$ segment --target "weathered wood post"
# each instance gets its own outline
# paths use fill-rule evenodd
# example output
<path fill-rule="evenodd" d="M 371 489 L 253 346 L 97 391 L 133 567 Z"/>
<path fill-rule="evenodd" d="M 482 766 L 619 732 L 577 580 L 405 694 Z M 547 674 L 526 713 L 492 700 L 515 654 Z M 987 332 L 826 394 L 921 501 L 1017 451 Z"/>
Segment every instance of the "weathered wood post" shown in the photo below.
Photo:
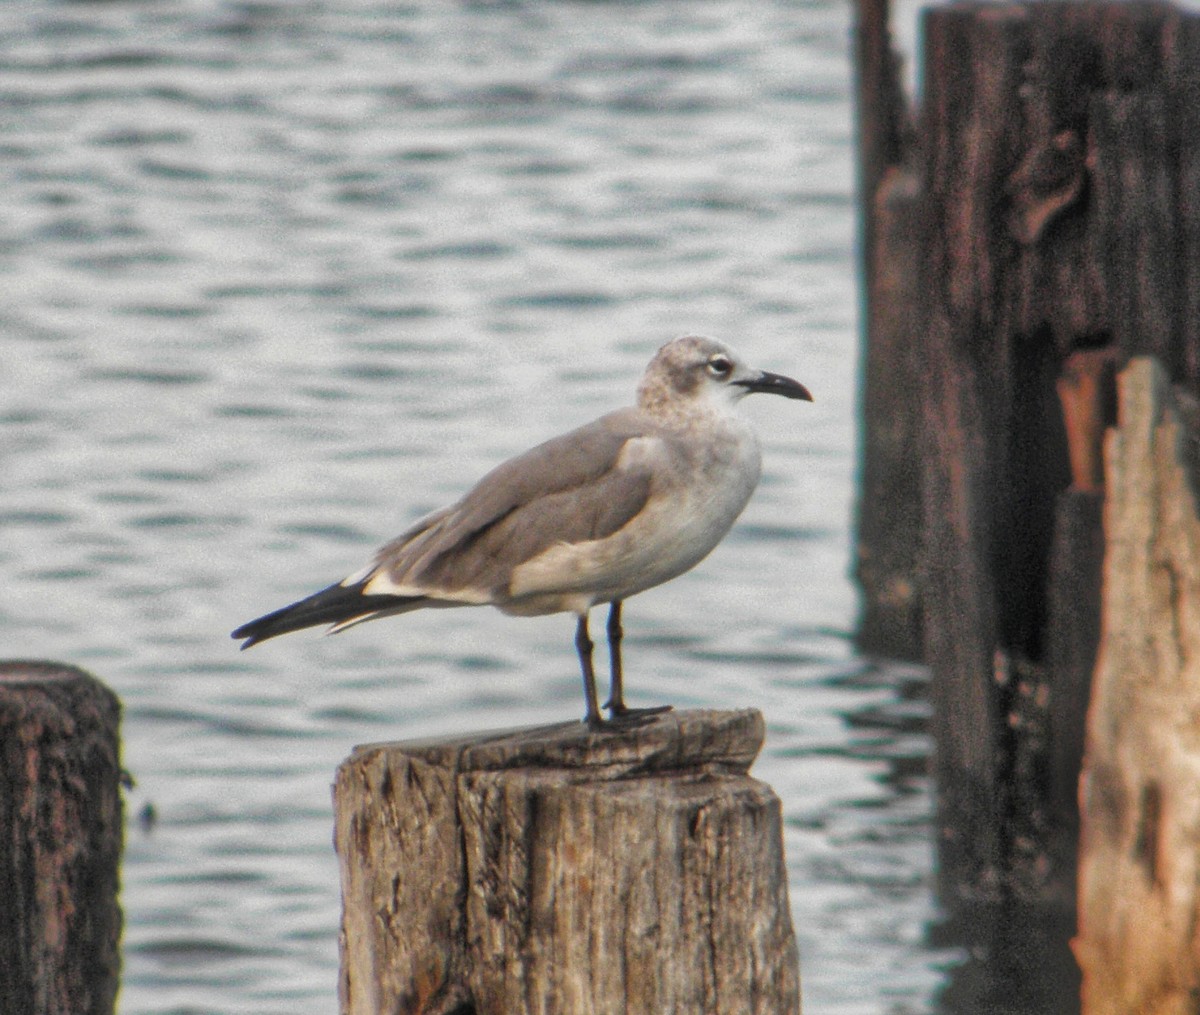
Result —
<path fill-rule="evenodd" d="M 1200 991 L 1200 729 L 1200 510 L 1197 499 L 1197 443 L 1200 437 L 1195 397 L 1173 392 L 1164 369 L 1154 359 L 1135 359 L 1120 377 L 1120 428 L 1110 434 L 1107 447 L 1109 482 L 1104 514 L 1107 539 L 1103 601 L 1105 624 L 1087 726 L 1087 750 L 1081 789 L 1083 829 L 1080 862 L 1079 929 L 1074 948 L 1083 973 L 1083 1015 L 1171 1015 L 1195 1012 Z"/>
<path fill-rule="evenodd" d="M 856 641 L 864 651 L 915 661 L 922 657 L 921 551 L 923 522 L 921 492 L 921 413 L 915 404 L 923 370 L 915 313 L 920 257 L 918 181 L 914 168 L 913 127 L 900 82 L 899 62 L 891 47 L 887 0 L 858 0 L 856 26 L 856 111 L 858 124 L 861 270 L 866 298 L 863 309 L 863 377 L 861 389 L 862 469 L 858 501 L 855 573 L 864 595 Z"/>
<path fill-rule="evenodd" d="M 51 663 L 0 661 L 0 1015 L 112 1015 L 118 986 L 121 915 L 118 903 L 118 866 L 123 837 L 118 730 L 121 709 L 117 698 L 95 678 L 76 668 Z"/>
<path fill-rule="evenodd" d="M 1158 355 L 1174 381 L 1200 385 L 1200 200 L 1200 17 L 1163 3 L 956 3 L 924 12 L 923 102 L 906 162 L 915 168 L 906 205 L 915 219 L 915 251 L 909 306 L 896 309 L 896 289 L 876 271 L 867 307 L 885 306 L 908 335 L 868 347 L 868 376 L 913 379 L 907 398 L 888 402 L 889 418 L 866 427 L 917 428 L 916 445 L 868 441 L 863 477 L 909 474 L 893 484 L 906 502 L 915 469 L 923 508 L 913 581 L 919 592 L 924 660 L 931 666 L 940 884 L 944 897 L 1042 899 L 1070 912 L 1074 902 L 1077 815 L 1075 804 L 1084 704 L 1098 637 L 1102 482 L 1094 466 L 1100 434 L 1111 420 L 1113 366 L 1140 352 Z M 876 528 L 859 531 L 879 543 L 892 507 L 887 488 L 868 491 Z M 863 200 L 877 210 L 890 178 L 886 174 Z M 881 256 L 880 228 L 867 257 Z M 895 539 L 913 542 L 902 520 Z"/>
<path fill-rule="evenodd" d="M 335 786 L 336 840 L 343 885 L 341 1008 L 343 1015 L 398 1013 L 502 1015 L 626 1012 L 650 1015 L 793 1015 L 800 1012 L 798 958 L 788 905 L 779 800 L 770 788 L 746 775 L 764 736 L 759 712 L 674 712 L 617 732 L 594 733 L 578 723 L 427 742 L 360 746 L 339 769 Z"/>

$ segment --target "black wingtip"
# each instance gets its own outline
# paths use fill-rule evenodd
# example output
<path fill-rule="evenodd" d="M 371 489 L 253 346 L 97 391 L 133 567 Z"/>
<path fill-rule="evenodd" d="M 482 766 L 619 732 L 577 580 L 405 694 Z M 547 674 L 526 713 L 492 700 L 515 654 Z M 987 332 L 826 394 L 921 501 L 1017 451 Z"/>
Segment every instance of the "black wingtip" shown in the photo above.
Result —
<path fill-rule="evenodd" d="M 245 639 L 240 647 L 243 651 L 261 642 L 279 635 L 311 627 L 345 622 L 407 607 L 411 609 L 411 604 L 423 601 L 423 597 L 410 597 L 363 594 L 363 582 L 349 586 L 334 584 L 304 599 L 251 621 L 235 629 L 231 634 L 232 639 Z"/>
<path fill-rule="evenodd" d="M 258 644 L 262 641 L 266 640 L 266 636 L 260 637 L 250 636 L 243 632 L 241 628 L 231 633 L 230 637 L 235 640 L 242 639 L 242 643 L 238 646 L 239 651 L 244 651 Z"/>
<path fill-rule="evenodd" d="M 235 640 L 244 639 L 239 648 L 242 652 L 268 638 L 272 635 L 267 632 L 269 627 L 277 625 L 282 615 L 292 610 L 294 605 L 256 619 L 240 626 L 231 632 L 230 637 Z M 281 629 L 274 633 L 284 633 Z"/>
<path fill-rule="evenodd" d="M 340 585 L 333 585 L 311 596 L 245 623 L 231 632 L 231 639 L 245 639 L 239 649 L 243 651 L 263 641 L 281 634 L 325 623 L 336 622 L 349 607 L 348 601 L 356 597 L 357 589 L 353 592 Z M 335 608 L 330 608 L 335 603 Z"/>

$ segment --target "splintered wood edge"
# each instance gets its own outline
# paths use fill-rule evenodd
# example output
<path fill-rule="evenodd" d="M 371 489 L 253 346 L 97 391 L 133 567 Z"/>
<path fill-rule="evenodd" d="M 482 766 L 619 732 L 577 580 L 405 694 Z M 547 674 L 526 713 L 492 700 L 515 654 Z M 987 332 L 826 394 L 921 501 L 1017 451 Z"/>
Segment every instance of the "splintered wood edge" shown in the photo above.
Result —
<path fill-rule="evenodd" d="M 746 773 L 761 749 L 766 729 L 762 714 L 756 709 L 734 710 L 688 710 L 663 713 L 642 724 L 596 731 L 579 722 L 491 731 L 434 739 L 377 743 L 358 746 L 343 765 L 364 764 L 370 755 L 396 753 L 460 771 L 485 771 L 519 767 L 587 769 L 614 777 L 709 766 L 731 773 Z"/>

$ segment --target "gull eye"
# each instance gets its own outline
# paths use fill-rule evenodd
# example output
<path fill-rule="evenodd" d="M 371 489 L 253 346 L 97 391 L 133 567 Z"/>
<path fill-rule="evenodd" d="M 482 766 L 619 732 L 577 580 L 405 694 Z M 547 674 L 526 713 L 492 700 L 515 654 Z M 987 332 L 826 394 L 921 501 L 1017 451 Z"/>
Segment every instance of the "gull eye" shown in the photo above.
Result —
<path fill-rule="evenodd" d="M 733 370 L 733 363 L 728 357 L 722 354 L 716 354 L 709 359 L 707 363 L 707 369 L 710 375 L 718 379 L 724 380 L 729 377 Z"/>

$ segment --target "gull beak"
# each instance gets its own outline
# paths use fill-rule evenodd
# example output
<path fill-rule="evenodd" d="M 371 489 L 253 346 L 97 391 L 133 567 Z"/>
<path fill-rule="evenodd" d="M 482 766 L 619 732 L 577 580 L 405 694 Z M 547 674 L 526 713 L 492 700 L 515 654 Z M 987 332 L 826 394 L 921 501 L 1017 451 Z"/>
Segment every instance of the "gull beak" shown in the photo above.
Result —
<path fill-rule="evenodd" d="M 744 387 L 749 392 L 760 392 L 777 394 L 787 398 L 808 401 L 814 401 L 812 395 L 804 385 L 794 379 L 781 375 L 763 371 L 753 377 L 729 382 L 732 384 Z"/>

